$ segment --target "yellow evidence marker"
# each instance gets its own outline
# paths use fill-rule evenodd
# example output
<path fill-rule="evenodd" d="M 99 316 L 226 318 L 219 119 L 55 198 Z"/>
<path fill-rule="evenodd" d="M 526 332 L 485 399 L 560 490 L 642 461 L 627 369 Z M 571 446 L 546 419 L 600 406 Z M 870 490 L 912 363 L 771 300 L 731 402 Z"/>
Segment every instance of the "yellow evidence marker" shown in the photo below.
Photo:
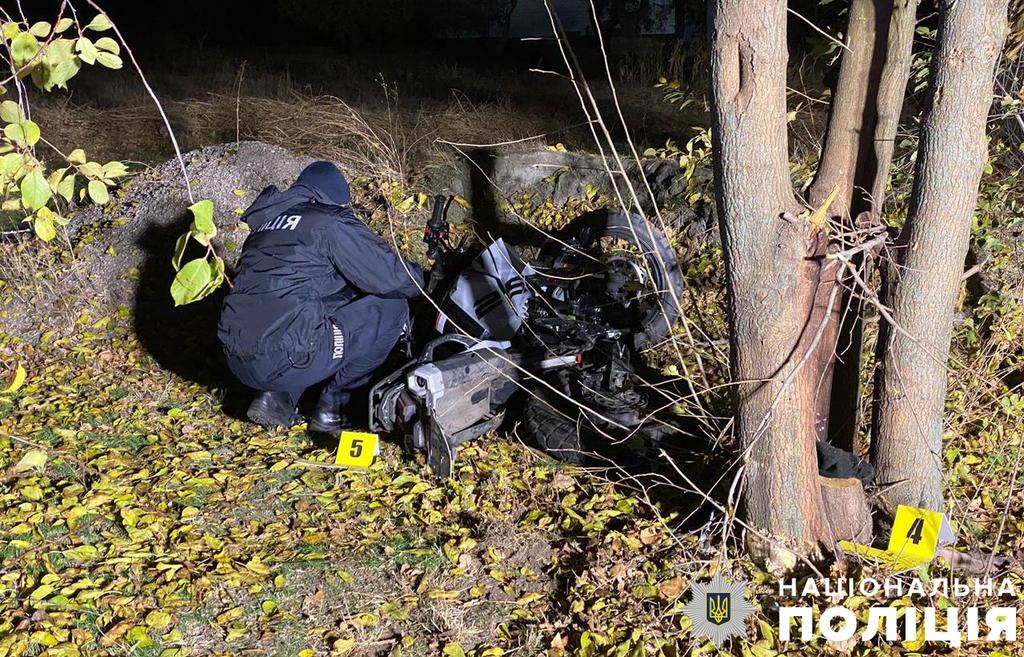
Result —
<path fill-rule="evenodd" d="M 379 436 L 373 433 L 346 431 L 342 431 L 335 461 L 336 465 L 357 469 L 367 469 L 372 465 L 379 453 Z"/>
<path fill-rule="evenodd" d="M 912 569 L 931 562 L 934 557 L 938 547 L 951 543 L 954 538 L 944 513 L 901 505 L 897 510 L 887 548 L 883 550 L 847 541 L 840 541 L 839 545 L 846 552 L 885 564 L 897 571 Z"/>

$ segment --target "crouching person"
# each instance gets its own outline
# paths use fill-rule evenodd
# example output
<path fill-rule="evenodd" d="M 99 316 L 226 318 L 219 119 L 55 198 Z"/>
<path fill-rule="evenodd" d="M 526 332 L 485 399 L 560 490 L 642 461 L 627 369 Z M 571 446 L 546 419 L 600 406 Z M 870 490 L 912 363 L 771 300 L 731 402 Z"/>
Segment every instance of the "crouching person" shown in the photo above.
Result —
<path fill-rule="evenodd" d="M 350 187 L 337 167 L 328 162 L 317 162 L 306 168 L 288 190 L 265 189 L 242 217 L 252 230 L 243 248 L 233 286 L 224 303 L 218 329 L 230 370 L 242 383 L 258 392 L 247 413 L 249 419 L 267 428 L 289 427 L 301 421 L 295 407 L 304 390 L 328 379 L 308 428 L 317 433 L 338 433 L 344 424 L 344 411 L 352 391 L 366 385 L 398 341 L 408 320 L 408 301 L 422 290 L 423 274 L 419 267 L 400 258 L 388 244 L 359 220 L 349 206 Z"/>

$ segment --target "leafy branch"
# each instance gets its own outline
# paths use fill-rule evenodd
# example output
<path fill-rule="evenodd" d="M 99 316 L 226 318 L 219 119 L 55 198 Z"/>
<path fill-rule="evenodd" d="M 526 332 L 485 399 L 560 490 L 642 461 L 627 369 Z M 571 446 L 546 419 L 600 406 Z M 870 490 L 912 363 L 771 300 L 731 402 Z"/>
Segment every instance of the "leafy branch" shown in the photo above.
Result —
<path fill-rule="evenodd" d="M 188 231 L 178 238 L 172 260 L 172 265 L 177 273 L 171 284 L 170 293 L 177 307 L 197 301 L 210 295 L 222 285 L 226 279 L 224 261 L 215 253 L 211 242 L 218 232 L 213 219 L 214 204 L 209 200 L 202 200 L 189 207 L 193 215 L 193 221 Z M 193 259 L 182 265 L 182 261 L 191 240 L 207 248 L 204 257 Z"/>
<path fill-rule="evenodd" d="M 116 70 L 123 66 L 120 43 L 109 37 L 90 38 L 86 32 L 101 33 L 111 29 L 112 24 L 105 14 L 99 13 L 84 27 L 71 18 L 63 17 L 64 4 L 54 25 L 45 21 L 30 23 L 26 20 L 7 20 L 0 25 L 0 58 L 4 59 L 12 73 L 3 83 L 15 82 L 19 101 L 7 100 L 0 103 L 0 122 L 4 123 L 0 143 L 0 212 L 31 225 L 38 238 L 48 242 L 56 236 L 57 227 L 69 223 L 62 214 L 75 199 L 102 204 L 109 202 L 109 188 L 129 172 L 123 163 L 114 160 L 103 164 L 88 160 L 83 149 L 76 149 L 66 156 L 55 148 L 51 148 L 63 161 L 55 164 L 41 159 L 36 151 L 37 143 L 50 144 L 43 138 L 41 128 L 31 117 L 23 80 L 28 79 L 40 90 L 67 89 L 67 83 L 86 65 L 97 65 Z M 0 88 L 0 93 L 7 93 L 5 86 Z"/>

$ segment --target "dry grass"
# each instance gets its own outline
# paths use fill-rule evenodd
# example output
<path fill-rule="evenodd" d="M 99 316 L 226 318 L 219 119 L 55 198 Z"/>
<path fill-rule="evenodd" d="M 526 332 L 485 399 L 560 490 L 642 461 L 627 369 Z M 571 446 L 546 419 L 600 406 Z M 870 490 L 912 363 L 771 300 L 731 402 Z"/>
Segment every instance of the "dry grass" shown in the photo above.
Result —
<path fill-rule="evenodd" d="M 563 142 L 570 147 L 592 149 L 590 134 L 577 107 L 565 100 L 573 98 L 570 84 L 562 77 L 529 72 L 526 65 L 512 69 L 477 69 L 432 58 L 380 57 L 369 60 L 318 53 L 291 56 L 286 62 L 243 62 L 210 52 L 203 57 L 172 57 L 147 74 L 165 105 L 178 138 L 185 150 L 241 139 L 258 139 L 350 164 L 358 171 L 386 168 L 388 177 L 406 178 L 432 149 L 435 138 L 458 142 L 491 143 L 547 134 L 547 143 Z M 37 95 L 34 112 L 48 138 L 64 150 L 81 146 L 97 159 L 118 159 L 152 163 L 168 159 L 173 153 L 158 114 L 136 78 L 123 72 L 97 78 L 86 73 L 79 77 L 72 96 Z M 699 79 L 701 64 L 678 48 L 667 55 L 660 53 L 622 61 L 618 75 L 627 80 L 618 90 L 634 130 L 645 144 L 658 146 L 668 137 L 683 138 L 700 120 L 700 110 L 684 113 L 661 101 L 661 93 L 652 86 L 666 72 L 685 80 Z M 595 91 L 602 103 L 610 100 L 610 90 L 599 86 Z"/>
<path fill-rule="evenodd" d="M 80 276 L 76 269 L 68 267 L 64 259 L 72 256 L 59 253 L 36 240 L 28 238 L 26 234 L 20 233 L 0 239 L 0 306 L 7 306 L 6 313 L 12 308 L 38 307 L 46 309 L 54 324 L 67 325 L 72 324 L 75 313 L 72 308 L 74 301 L 66 295 L 66 290 L 72 287 L 67 280 L 69 276 Z"/>

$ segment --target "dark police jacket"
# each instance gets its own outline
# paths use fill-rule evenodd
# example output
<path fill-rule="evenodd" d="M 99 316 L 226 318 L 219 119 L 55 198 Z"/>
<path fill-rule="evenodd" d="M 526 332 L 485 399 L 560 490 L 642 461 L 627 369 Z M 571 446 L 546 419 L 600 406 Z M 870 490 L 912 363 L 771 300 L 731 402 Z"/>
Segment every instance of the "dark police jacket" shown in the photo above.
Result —
<path fill-rule="evenodd" d="M 241 357 L 254 357 L 280 350 L 299 355 L 311 351 L 336 310 L 362 294 L 393 298 L 412 298 L 420 293 L 423 277 L 419 267 L 400 258 L 383 239 L 362 223 L 348 207 L 319 203 L 305 190 L 290 189 L 283 192 L 271 187 L 264 190 L 242 218 L 250 227 L 251 233 L 245 242 L 233 286 L 224 303 L 217 333 L 227 352 Z"/>

